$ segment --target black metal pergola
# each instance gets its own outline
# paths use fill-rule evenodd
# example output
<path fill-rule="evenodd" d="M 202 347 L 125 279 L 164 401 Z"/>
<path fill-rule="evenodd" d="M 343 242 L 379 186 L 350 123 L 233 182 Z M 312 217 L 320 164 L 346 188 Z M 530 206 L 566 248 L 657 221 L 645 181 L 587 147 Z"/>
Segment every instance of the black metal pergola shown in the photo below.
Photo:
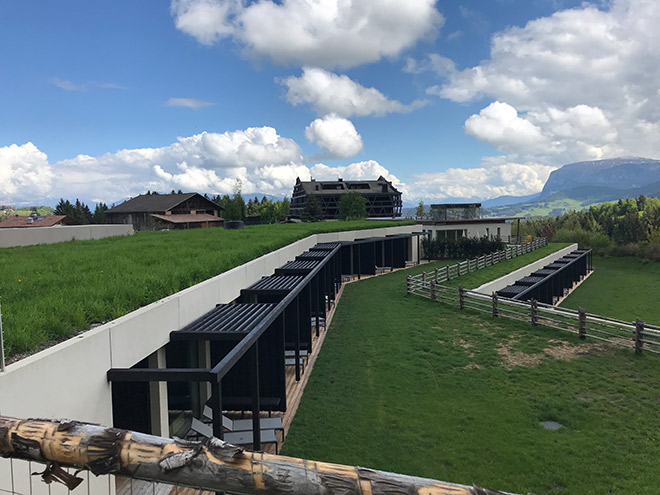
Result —
<path fill-rule="evenodd" d="M 377 262 L 393 267 L 404 267 L 408 258 L 412 255 L 410 239 L 419 234 L 406 234 L 344 242 L 320 243 L 274 271 L 273 276 L 265 277 L 241 291 L 240 297 L 232 303 L 219 305 L 183 328 L 170 332 L 170 341 L 209 342 L 212 366 L 208 368 L 147 368 L 109 369 L 107 379 L 112 382 L 210 382 L 210 398 L 208 402 L 213 412 L 213 435 L 223 439 L 222 410 L 248 410 L 252 411 L 254 450 L 261 449 L 259 414 L 266 402 L 269 410 L 286 411 L 285 356 L 288 345 L 295 354 L 296 380 L 300 379 L 301 351 L 306 345 L 311 352 L 313 320 L 318 337 L 321 319 L 325 320 L 327 312 L 341 286 L 342 274 L 374 274 Z M 349 260 L 348 271 L 345 271 L 347 256 Z"/>
<path fill-rule="evenodd" d="M 526 301 L 534 299 L 547 304 L 554 304 L 554 298 L 563 296 L 565 289 L 569 288 L 576 282 L 592 270 L 592 250 L 576 250 L 534 272 L 528 276 L 520 279 L 513 284 L 497 291 L 497 296 Z"/>

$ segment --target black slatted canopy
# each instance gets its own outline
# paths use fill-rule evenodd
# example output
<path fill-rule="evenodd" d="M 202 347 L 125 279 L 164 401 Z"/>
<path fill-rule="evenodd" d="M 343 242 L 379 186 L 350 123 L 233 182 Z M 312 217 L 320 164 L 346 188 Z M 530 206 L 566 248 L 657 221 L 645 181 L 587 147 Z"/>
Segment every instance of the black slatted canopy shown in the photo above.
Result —
<path fill-rule="evenodd" d="M 303 281 L 304 277 L 303 275 L 276 275 L 274 276 L 266 277 L 247 288 L 241 291 L 241 295 L 252 295 L 256 294 L 261 295 L 281 295 L 289 292 L 295 288 L 299 284 Z"/>
<path fill-rule="evenodd" d="M 343 244 L 340 242 L 327 242 L 325 243 L 319 243 L 310 249 L 310 251 L 331 251 L 335 248 L 340 246 Z"/>
<path fill-rule="evenodd" d="M 303 253 L 296 257 L 296 260 L 316 260 L 323 259 L 330 255 L 331 251 L 318 250 L 320 251 L 308 251 Z"/>
<path fill-rule="evenodd" d="M 276 304 L 260 303 L 242 303 L 240 304 L 221 304 L 200 318 L 189 324 L 180 330 L 171 332 L 171 340 L 240 340 L 253 330 L 262 319 L 275 308 Z"/>
<path fill-rule="evenodd" d="M 299 260 L 295 261 L 292 261 L 285 264 L 281 267 L 275 270 L 275 275 L 306 275 L 317 267 L 321 264 L 321 260 Z"/>

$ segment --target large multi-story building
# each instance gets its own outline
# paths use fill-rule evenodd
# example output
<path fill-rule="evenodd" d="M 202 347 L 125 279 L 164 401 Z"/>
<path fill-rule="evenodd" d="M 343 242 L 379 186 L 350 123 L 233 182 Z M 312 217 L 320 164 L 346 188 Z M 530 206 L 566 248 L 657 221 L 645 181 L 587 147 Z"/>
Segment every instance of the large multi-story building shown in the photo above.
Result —
<path fill-rule="evenodd" d="M 351 192 L 357 192 L 363 195 L 367 200 L 367 211 L 368 217 L 390 218 L 401 216 L 402 201 L 400 192 L 388 181 L 382 175 L 376 180 L 343 181 L 341 178 L 335 181 L 302 181 L 298 178 L 294 187 L 290 208 L 290 215 L 295 218 L 303 218 L 305 207 L 311 197 L 315 198 L 322 211 L 322 219 L 334 219 L 338 218 L 339 202 L 344 195 Z"/>

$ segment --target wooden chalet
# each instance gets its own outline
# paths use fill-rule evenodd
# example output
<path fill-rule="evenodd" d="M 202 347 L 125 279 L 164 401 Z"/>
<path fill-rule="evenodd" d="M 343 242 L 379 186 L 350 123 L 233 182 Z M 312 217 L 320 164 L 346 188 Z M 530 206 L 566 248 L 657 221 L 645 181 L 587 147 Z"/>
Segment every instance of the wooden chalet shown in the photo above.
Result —
<path fill-rule="evenodd" d="M 197 193 L 180 193 L 178 194 L 150 194 L 137 196 L 107 211 L 106 216 L 108 223 L 115 224 L 132 224 L 135 230 L 189 229 L 194 228 L 219 227 L 223 225 L 223 221 L 221 217 L 222 207 Z"/>
<path fill-rule="evenodd" d="M 376 217 L 385 218 L 400 217 L 402 205 L 401 193 L 388 181 L 381 176 L 376 180 L 345 181 L 340 178 L 336 181 L 302 181 L 298 178 L 294 187 L 290 208 L 290 215 L 295 218 L 301 218 L 309 197 L 314 197 L 321 208 L 323 219 L 336 219 L 338 216 L 339 202 L 342 196 L 351 192 L 360 192 L 367 200 L 367 211 L 368 217 Z"/>

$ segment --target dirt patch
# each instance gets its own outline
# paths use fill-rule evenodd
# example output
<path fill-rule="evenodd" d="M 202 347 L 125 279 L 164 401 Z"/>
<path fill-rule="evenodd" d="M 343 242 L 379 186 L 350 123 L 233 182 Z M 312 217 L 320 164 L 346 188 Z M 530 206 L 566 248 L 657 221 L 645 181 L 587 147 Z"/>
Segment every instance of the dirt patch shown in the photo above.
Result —
<path fill-rule="evenodd" d="M 545 348 L 543 352 L 552 358 L 562 360 L 568 360 L 575 359 L 581 355 L 592 353 L 594 351 L 598 352 L 606 350 L 604 346 L 600 344 L 587 344 L 576 346 L 570 344 L 564 341 L 554 340 L 549 340 L 550 346 Z"/>
<path fill-rule="evenodd" d="M 513 340 L 499 346 L 497 351 L 504 364 L 505 368 L 510 369 L 519 366 L 531 367 L 532 366 L 538 366 L 542 361 L 544 357 L 543 353 L 534 354 L 530 354 L 519 351 L 512 350 L 510 347 L 518 341 Z"/>
<path fill-rule="evenodd" d="M 480 365 L 476 363 L 471 363 L 473 362 L 469 363 L 465 366 L 464 365 L 464 369 L 483 369 L 483 366 Z"/>
<path fill-rule="evenodd" d="M 514 339 L 500 345 L 498 349 L 498 353 L 506 369 L 511 369 L 517 366 L 524 366 L 528 367 L 540 365 L 546 359 L 570 360 L 575 359 L 582 355 L 591 354 L 605 350 L 605 346 L 598 344 L 585 344 L 577 346 L 569 344 L 568 342 L 557 340 L 548 340 L 549 346 L 544 348 L 542 352 L 531 354 L 511 349 L 519 340 Z"/>

